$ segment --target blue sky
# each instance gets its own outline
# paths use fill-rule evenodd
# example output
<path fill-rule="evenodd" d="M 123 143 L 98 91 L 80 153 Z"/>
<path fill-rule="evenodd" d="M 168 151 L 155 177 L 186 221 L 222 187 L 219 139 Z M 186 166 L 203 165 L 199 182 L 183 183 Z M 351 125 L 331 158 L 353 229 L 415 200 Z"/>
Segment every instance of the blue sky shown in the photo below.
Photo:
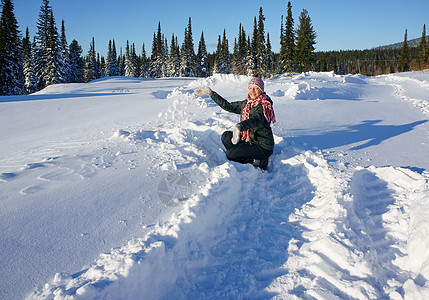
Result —
<path fill-rule="evenodd" d="M 253 18 L 258 16 L 260 6 L 266 18 L 265 29 L 269 33 L 274 52 L 278 52 L 281 16 L 287 14 L 287 0 L 257 0 L 235 1 L 219 0 L 215 1 L 193 0 L 182 1 L 162 0 L 155 1 L 133 0 L 50 0 L 59 29 L 61 25 L 61 19 L 65 20 L 67 38 L 69 43 L 75 38 L 83 48 L 85 55 L 94 36 L 96 44 L 96 51 L 105 56 L 109 39 L 115 39 L 117 48 L 125 48 L 127 40 L 135 44 L 139 54 L 143 43 L 149 56 L 153 37 L 160 21 L 162 31 L 170 43 L 173 32 L 181 45 L 189 17 L 191 17 L 194 43 L 197 46 L 203 30 L 209 52 L 215 51 L 218 38 L 225 29 L 231 50 L 235 39 L 238 35 L 239 23 L 243 25 L 247 34 L 251 34 L 253 29 Z M 294 21 L 297 26 L 300 13 L 304 9 L 308 10 L 314 28 L 318 36 L 316 47 L 317 51 L 356 49 L 366 49 L 402 41 L 407 28 L 409 39 L 421 37 L 423 24 L 429 25 L 429 0 L 411 0 L 407 1 L 393 0 L 300 0 L 291 2 Z M 35 35 L 38 16 L 42 0 L 13 0 L 15 7 L 15 14 L 22 33 L 29 27 L 31 36 Z"/>

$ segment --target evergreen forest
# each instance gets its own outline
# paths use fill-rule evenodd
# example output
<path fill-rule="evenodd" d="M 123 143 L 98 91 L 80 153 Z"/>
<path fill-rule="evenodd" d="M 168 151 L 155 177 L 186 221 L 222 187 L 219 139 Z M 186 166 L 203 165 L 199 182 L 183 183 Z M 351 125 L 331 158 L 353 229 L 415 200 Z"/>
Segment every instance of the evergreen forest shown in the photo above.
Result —
<path fill-rule="evenodd" d="M 303 9 L 296 22 L 292 15 L 292 4 L 288 2 L 285 16 L 281 16 L 280 35 L 280 53 L 273 53 L 269 32 L 264 29 L 265 17 L 261 6 L 258 16 L 254 17 L 252 31 L 246 31 L 242 24 L 238 24 L 238 35 L 233 42 L 229 41 L 225 29 L 218 37 L 217 47 L 215 53 L 208 53 L 204 33 L 199 36 L 198 43 L 194 42 L 191 17 L 184 29 L 183 40 L 180 44 L 178 36 L 174 34 L 168 39 L 162 32 L 161 21 L 154 33 L 152 45 L 136 45 L 130 41 L 118 48 L 114 39 L 108 41 L 108 52 L 105 58 L 96 51 L 95 37 L 92 38 L 88 52 L 84 53 L 78 41 L 67 42 L 65 20 L 61 21 L 59 30 L 49 0 L 42 0 L 38 17 L 36 34 L 32 37 L 27 27 L 25 33 L 20 32 L 14 13 L 14 5 L 12 0 L 1 0 L 0 39 L 0 95 L 10 95 L 29 94 L 42 89 L 51 84 L 63 83 L 87 82 L 100 78 L 112 76 L 123 76 L 149 78 L 174 77 L 205 77 L 215 74 L 237 74 L 268 78 L 278 74 L 290 74 L 311 71 L 332 71 L 338 74 L 360 74 L 370 76 L 412 70 L 421 70 L 427 68 L 429 53 L 425 25 L 423 27 L 422 37 L 417 47 L 408 47 L 406 29 L 402 48 L 316 52 L 315 48 L 317 35 L 307 10 Z"/>

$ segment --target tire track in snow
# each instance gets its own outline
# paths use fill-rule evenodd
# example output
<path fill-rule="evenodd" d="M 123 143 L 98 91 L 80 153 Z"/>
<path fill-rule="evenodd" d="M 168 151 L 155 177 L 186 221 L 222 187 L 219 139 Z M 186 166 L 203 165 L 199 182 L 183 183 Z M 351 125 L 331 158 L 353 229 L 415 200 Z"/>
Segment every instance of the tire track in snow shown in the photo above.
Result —
<path fill-rule="evenodd" d="M 351 179 L 335 175 L 321 156 L 307 151 L 302 155 L 291 158 L 287 161 L 293 165 L 304 164 L 308 170 L 310 179 L 315 188 L 314 198 L 291 216 L 290 221 L 302 226 L 302 239 L 291 240 L 289 248 L 289 258 L 286 265 L 288 273 L 275 279 L 268 289 L 279 294 L 278 299 L 283 299 L 287 294 L 290 298 L 343 299 L 380 299 L 387 298 L 402 299 L 407 290 L 424 292 L 427 281 L 421 270 L 421 266 L 410 266 L 410 262 L 414 261 L 418 255 L 423 255 L 420 261 L 427 259 L 427 254 L 413 249 L 412 244 L 418 245 L 422 240 L 412 237 L 425 235 L 425 229 L 415 228 L 412 221 L 421 214 L 416 207 L 427 205 L 429 192 L 427 172 L 421 175 L 406 169 L 388 167 L 380 168 L 370 167 L 366 169 L 358 168 Z"/>
<path fill-rule="evenodd" d="M 398 256 L 403 256 L 405 255 L 399 248 L 395 247 L 396 239 L 389 235 L 389 229 L 383 226 L 385 222 L 383 215 L 389 212 L 391 206 L 395 204 L 394 191 L 390 190 L 387 183 L 376 176 L 373 172 L 364 169 L 355 173 L 352 179 L 351 185 L 351 189 L 354 199 L 354 211 L 360 222 L 353 227 L 362 242 L 361 246 L 367 261 L 371 263 L 373 285 L 379 293 L 379 297 L 386 298 L 393 295 L 390 293 L 396 293 L 395 290 L 402 286 L 404 279 L 402 276 L 408 277 L 401 269 L 393 264 L 394 259 Z M 400 209 L 397 213 L 403 214 Z"/>
<path fill-rule="evenodd" d="M 294 299 L 352 299 L 356 298 L 363 299 L 374 298 L 376 292 L 366 280 L 370 268 L 364 258 L 361 250 L 354 247 L 348 223 L 347 205 L 352 201 L 344 192 L 347 188 L 347 182 L 342 178 L 335 175 L 330 169 L 327 163 L 320 154 L 309 151 L 285 161 L 285 163 L 304 166 L 308 174 L 309 179 L 314 187 L 313 198 L 301 208 L 296 210 L 289 218 L 289 222 L 296 224 L 300 231 L 296 238 L 291 240 L 288 248 L 289 258 L 283 267 L 289 270 L 286 274 L 275 279 L 269 287 L 268 290 L 278 294 L 275 299 L 289 298 Z"/>
<path fill-rule="evenodd" d="M 421 228 L 414 228 L 413 221 L 422 213 L 417 210 L 420 205 L 426 205 L 428 201 L 429 189 L 427 172 L 419 174 L 408 169 L 388 167 L 379 168 L 372 167 L 355 172 L 351 182 L 351 189 L 354 199 L 354 211 L 360 221 L 353 226 L 362 243 L 361 247 L 365 252 L 367 261 L 371 263 L 373 284 L 378 290 L 381 297 L 402 299 L 405 294 L 410 295 L 406 290 L 413 287 L 423 292 L 427 279 L 421 273 L 420 266 L 413 266 L 409 263 L 422 255 L 418 260 L 426 259 L 427 255 L 414 250 L 413 244 L 416 244 L 415 235 L 419 236 L 423 233 Z M 418 244 L 422 240 L 418 238 Z"/>
<path fill-rule="evenodd" d="M 385 76 L 385 81 L 393 83 L 385 83 L 390 85 L 394 88 L 396 97 L 410 103 L 415 107 L 421 109 L 422 113 L 429 117 L 429 101 L 426 99 L 420 99 L 408 96 L 407 91 L 403 84 L 405 82 L 416 85 L 429 91 L 429 84 L 427 81 L 423 81 L 413 78 L 408 78 L 392 75 Z"/>

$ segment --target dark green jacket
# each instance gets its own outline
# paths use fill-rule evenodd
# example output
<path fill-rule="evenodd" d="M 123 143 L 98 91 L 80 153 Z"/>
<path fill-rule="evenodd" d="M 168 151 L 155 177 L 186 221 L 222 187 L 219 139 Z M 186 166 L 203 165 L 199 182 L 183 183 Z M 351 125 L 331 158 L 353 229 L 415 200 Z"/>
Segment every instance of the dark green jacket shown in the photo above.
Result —
<path fill-rule="evenodd" d="M 274 139 L 270 124 L 265 117 L 262 105 L 258 105 L 250 110 L 249 119 L 242 121 L 239 123 L 241 127 L 242 131 L 250 129 L 250 143 L 254 143 L 258 144 L 265 149 L 273 151 L 274 147 Z M 242 101 L 233 102 L 229 102 L 223 98 L 214 91 L 210 97 L 223 109 L 229 112 L 241 115 L 243 109 L 247 103 L 247 99 Z M 270 98 L 269 100 L 272 105 L 272 101 Z"/>

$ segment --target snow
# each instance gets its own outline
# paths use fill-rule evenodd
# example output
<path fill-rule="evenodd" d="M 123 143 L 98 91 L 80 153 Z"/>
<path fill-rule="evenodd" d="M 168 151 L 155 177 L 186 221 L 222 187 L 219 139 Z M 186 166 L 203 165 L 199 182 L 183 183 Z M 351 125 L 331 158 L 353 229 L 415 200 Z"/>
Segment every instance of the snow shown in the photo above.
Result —
<path fill-rule="evenodd" d="M 238 116 L 222 111 L 210 98 L 195 96 L 194 90 L 206 84 L 231 101 L 245 99 L 249 76 L 217 75 L 207 78 L 169 78 L 153 80 L 122 77 L 113 77 L 82 84 L 57 84 L 29 96 L 0 97 L 0 204 L 0 254 L 1 262 L 0 299 L 146 299 L 219 299 L 223 298 L 324 299 L 424 299 L 429 297 L 429 136 L 428 112 L 429 75 L 426 71 L 367 77 L 356 75 L 339 76 L 332 73 L 303 73 L 291 77 L 280 75 L 265 81 L 266 91 L 273 98 L 277 121 L 273 128 L 276 146 L 268 172 L 226 160 L 219 136 L 238 122 Z"/>

